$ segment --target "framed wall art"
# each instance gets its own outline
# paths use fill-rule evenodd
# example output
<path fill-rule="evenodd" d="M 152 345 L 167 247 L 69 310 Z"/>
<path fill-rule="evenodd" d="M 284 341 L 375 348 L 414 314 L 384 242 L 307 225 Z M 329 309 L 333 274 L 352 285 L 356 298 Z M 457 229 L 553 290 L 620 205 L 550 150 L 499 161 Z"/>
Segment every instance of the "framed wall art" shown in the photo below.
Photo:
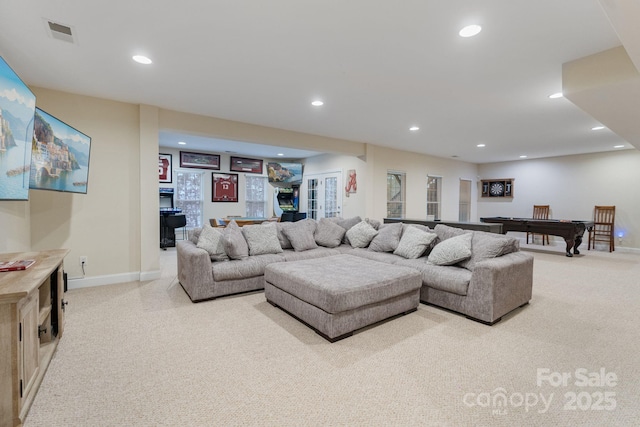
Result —
<path fill-rule="evenodd" d="M 180 167 L 187 168 L 194 168 L 205 169 L 220 170 L 220 156 L 215 154 L 199 153 L 192 152 L 180 151 Z"/>
<path fill-rule="evenodd" d="M 172 183 L 172 154 L 165 154 L 159 153 L 159 182 L 164 183 Z"/>
<path fill-rule="evenodd" d="M 490 180 L 481 180 L 481 197 L 513 197 L 513 179 L 494 179 Z"/>
<path fill-rule="evenodd" d="M 263 160 L 257 159 L 244 158 L 231 156 L 230 161 L 230 171 L 240 172 L 262 174 L 263 172 Z"/>
<path fill-rule="evenodd" d="M 238 202 L 238 174 L 222 173 L 212 173 L 212 202 Z"/>

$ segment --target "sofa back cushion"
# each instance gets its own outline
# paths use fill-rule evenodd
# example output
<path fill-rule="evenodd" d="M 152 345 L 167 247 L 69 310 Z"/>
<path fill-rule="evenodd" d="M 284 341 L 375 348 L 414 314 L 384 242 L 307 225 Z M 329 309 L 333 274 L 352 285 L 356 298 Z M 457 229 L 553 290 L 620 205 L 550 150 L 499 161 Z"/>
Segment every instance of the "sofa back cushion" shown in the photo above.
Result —
<path fill-rule="evenodd" d="M 209 254 L 212 261 L 223 261 L 228 259 L 225 249 L 223 233 L 218 229 L 212 227 L 208 224 L 205 224 L 203 228 L 199 230 L 198 237 L 196 244 L 197 247 L 206 250 Z"/>
<path fill-rule="evenodd" d="M 346 235 L 351 246 L 355 248 L 364 248 L 368 246 L 371 241 L 378 233 L 378 231 L 366 221 L 362 221 L 350 228 L 346 233 Z"/>
<path fill-rule="evenodd" d="M 430 248 L 437 238 L 437 234 L 425 231 L 421 228 L 410 225 L 404 231 L 397 247 L 393 253 L 408 259 L 416 259 L 424 255 L 426 251 Z"/>
<path fill-rule="evenodd" d="M 315 241 L 314 235 L 316 228 L 316 224 L 314 220 L 310 219 L 306 219 L 301 221 L 291 223 L 292 225 L 288 226 L 282 230 L 284 234 L 290 242 L 295 251 L 303 251 L 317 248 L 318 246 Z"/>
<path fill-rule="evenodd" d="M 434 230 L 438 236 L 438 240 L 441 242 L 453 237 L 455 237 L 464 234 L 471 234 L 472 232 L 471 230 L 467 230 L 442 224 L 437 224 L 434 229 Z"/>
<path fill-rule="evenodd" d="M 436 265 L 451 265 L 456 264 L 471 257 L 472 233 L 465 233 L 463 234 L 449 238 L 437 244 L 430 253 L 428 257 L 429 262 Z"/>
<path fill-rule="evenodd" d="M 277 230 L 275 223 L 264 226 L 260 225 L 245 225 L 242 229 L 242 233 L 247 243 L 249 250 L 249 255 L 277 254 L 283 252 L 283 250 L 278 239 Z"/>
<path fill-rule="evenodd" d="M 249 249 L 246 241 L 240 228 L 233 219 L 224 230 L 224 245 L 226 254 L 231 259 L 243 259 L 249 257 Z"/>
<path fill-rule="evenodd" d="M 389 224 L 383 224 L 379 226 L 377 235 L 373 239 L 369 245 L 369 250 L 377 252 L 392 252 L 396 250 L 400 241 L 402 235 L 403 227 L 403 223 L 393 223 Z"/>
<path fill-rule="evenodd" d="M 472 271 L 477 262 L 487 259 L 501 256 L 519 250 L 519 242 L 516 238 L 499 234 L 477 231 L 473 231 L 472 235 L 471 254 L 470 258 L 459 263 L 458 265 Z"/>
<path fill-rule="evenodd" d="M 318 245 L 330 248 L 334 248 L 340 245 L 345 234 L 346 230 L 337 224 L 337 223 L 326 218 L 323 218 L 318 221 L 314 236 L 315 240 Z"/>

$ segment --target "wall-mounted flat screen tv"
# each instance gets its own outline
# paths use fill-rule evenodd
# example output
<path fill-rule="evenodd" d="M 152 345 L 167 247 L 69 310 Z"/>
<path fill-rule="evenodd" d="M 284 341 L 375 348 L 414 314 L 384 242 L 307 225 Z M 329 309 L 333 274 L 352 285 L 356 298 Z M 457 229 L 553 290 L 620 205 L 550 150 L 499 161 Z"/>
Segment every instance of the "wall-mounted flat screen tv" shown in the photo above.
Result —
<path fill-rule="evenodd" d="M 28 200 L 29 192 L 29 179 L 31 155 L 31 142 L 36 101 L 36 97 L 0 56 L 0 200 Z"/>
<path fill-rule="evenodd" d="M 30 180 L 30 188 L 37 189 L 79 193 L 86 194 L 89 174 L 89 164 L 91 141 L 90 137 L 40 109 L 36 108 L 34 123 Z"/>
<path fill-rule="evenodd" d="M 301 184 L 302 182 L 303 167 L 302 163 L 280 162 L 268 162 L 268 179 L 270 183 L 278 183 Z"/>

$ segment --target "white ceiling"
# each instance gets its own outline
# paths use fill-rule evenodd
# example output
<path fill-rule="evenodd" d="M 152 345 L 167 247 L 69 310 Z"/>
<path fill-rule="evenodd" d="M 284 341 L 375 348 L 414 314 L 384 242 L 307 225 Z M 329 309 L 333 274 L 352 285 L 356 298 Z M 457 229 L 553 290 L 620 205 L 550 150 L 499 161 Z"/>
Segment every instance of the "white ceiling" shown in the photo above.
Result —
<path fill-rule="evenodd" d="M 634 148 L 610 130 L 591 131 L 599 123 L 565 98 L 553 100 L 547 96 L 562 89 L 562 64 L 622 44 L 597 0 L 415 0 L 391 1 L 375 0 L 167 1 L 142 2 L 119 0 L 105 2 L 61 0 L 2 0 L 0 11 L 0 54 L 29 85 L 227 119 L 306 133 L 363 142 L 477 163 L 515 160 L 522 154 L 532 158 L 613 150 L 618 143 Z M 75 43 L 52 38 L 45 20 L 73 27 Z M 473 22 L 484 27 L 478 36 L 466 39 L 458 36 L 459 29 Z M 232 144 L 223 151 L 260 155 L 257 147 Z M 135 53 L 149 56 L 154 63 L 145 67 L 130 60 Z M 162 133 L 161 142 L 189 137 Z M 183 148 L 204 150 L 208 143 L 197 137 L 199 145 Z M 320 108 L 312 107 L 309 102 L 320 97 L 326 104 Z M 408 130 L 414 124 L 421 128 L 416 133 Z"/>

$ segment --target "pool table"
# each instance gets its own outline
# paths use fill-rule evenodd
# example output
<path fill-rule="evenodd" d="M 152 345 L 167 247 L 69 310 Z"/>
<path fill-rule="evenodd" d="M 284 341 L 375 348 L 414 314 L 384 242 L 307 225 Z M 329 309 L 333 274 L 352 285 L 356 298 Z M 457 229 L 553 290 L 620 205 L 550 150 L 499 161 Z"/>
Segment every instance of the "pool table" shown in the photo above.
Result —
<path fill-rule="evenodd" d="M 559 220 L 547 219 L 549 220 L 526 218 L 490 217 L 479 218 L 481 222 L 494 223 L 498 223 L 502 224 L 502 233 L 505 234 L 510 231 L 526 232 L 559 236 L 565 239 L 566 245 L 566 256 L 571 257 L 575 254 L 580 254 L 578 248 L 581 243 L 585 231 L 592 229 L 594 225 L 593 221 L 573 220 Z"/>

